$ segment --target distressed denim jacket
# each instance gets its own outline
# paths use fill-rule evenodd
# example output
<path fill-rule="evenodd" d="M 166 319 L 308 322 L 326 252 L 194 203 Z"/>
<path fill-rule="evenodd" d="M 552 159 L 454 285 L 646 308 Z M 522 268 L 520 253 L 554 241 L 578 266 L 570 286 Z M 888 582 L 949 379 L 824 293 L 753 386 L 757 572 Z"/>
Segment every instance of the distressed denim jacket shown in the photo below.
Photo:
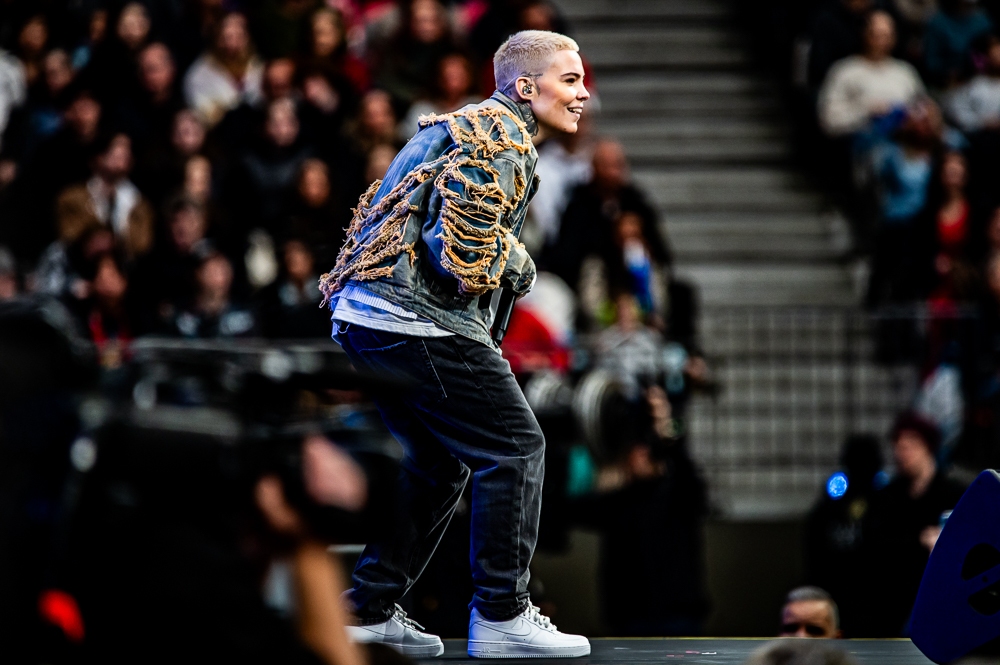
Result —
<path fill-rule="evenodd" d="M 498 287 L 512 288 L 518 295 L 528 292 L 534 281 L 536 267 L 518 239 L 529 201 L 539 185 L 535 170 L 537 154 L 531 140 L 535 121 L 527 105 L 516 103 L 498 91 L 488 100 L 452 113 L 422 117 L 419 131 L 396 157 L 382 181 L 376 181 L 362 197 L 347 232 L 347 239 L 332 271 L 322 276 L 319 283 L 327 305 L 345 285 L 352 282 L 466 337 L 492 346 L 490 298 Z"/>

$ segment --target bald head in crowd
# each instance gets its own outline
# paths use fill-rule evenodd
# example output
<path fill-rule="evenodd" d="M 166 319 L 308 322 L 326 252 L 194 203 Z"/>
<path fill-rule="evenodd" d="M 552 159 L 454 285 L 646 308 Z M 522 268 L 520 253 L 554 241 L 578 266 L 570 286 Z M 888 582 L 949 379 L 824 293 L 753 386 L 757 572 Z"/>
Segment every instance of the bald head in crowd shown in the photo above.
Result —
<path fill-rule="evenodd" d="M 836 603 L 826 591 L 818 587 L 805 586 L 794 589 L 788 595 L 781 613 L 781 624 L 779 636 L 784 637 L 832 638 L 840 638 L 842 634 L 839 625 L 839 613 Z"/>

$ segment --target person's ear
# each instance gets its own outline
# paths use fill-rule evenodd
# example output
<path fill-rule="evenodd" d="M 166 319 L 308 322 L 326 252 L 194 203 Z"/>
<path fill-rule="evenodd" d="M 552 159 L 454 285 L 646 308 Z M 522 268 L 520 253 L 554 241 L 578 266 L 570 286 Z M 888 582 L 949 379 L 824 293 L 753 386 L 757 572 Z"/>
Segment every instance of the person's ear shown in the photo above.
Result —
<path fill-rule="evenodd" d="M 516 79 L 514 87 L 514 92 L 520 99 L 519 101 L 529 102 L 536 98 L 538 93 L 537 85 L 533 79 L 527 76 L 521 76 Z"/>

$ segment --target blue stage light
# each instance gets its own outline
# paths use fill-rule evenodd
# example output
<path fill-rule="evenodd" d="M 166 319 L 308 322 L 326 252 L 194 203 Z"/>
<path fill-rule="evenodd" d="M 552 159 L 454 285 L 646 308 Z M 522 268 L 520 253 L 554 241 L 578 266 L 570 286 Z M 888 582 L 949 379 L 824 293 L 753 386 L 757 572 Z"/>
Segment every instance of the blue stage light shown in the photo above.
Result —
<path fill-rule="evenodd" d="M 835 500 L 840 499 L 846 493 L 849 484 L 847 476 L 842 472 L 838 471 L 830 477 L 826 485 L 826 489 L 829 496 Z"/>

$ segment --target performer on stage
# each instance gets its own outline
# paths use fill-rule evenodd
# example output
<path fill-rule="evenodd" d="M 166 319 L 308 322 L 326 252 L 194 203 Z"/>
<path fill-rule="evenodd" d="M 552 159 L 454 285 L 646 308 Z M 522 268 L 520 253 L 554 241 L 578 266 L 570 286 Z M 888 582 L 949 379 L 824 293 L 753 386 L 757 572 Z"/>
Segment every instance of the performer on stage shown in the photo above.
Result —
<path fill-rule="evenodd" d="M 558 133 L 574 133 L 588 95 L 577 44 L 567 36 L 545 31 L 522 31 L 509 38 L 494 55 L 497 91 L 487 100 L 449 114 L 422 118 L 420 129 L 395 159 L 384 177 L 362 196 L 335 268 L 320 281 L 333 312 L 334 336 L 358 368 L 412 382 L 415 388 L 404 395 L 387 395 L 376 401 L 385 423 L 404 448 L 397 523 L 390 542 L 369 543 L 358 562 L 349 595 L 361 625 L 349 628 L 356 641 L 380 641 L 416 658 L 442 654 L 442 640 L 425 633 L 396 604 L 425 568 L 446 529 L 471 473 L 473 483 L 471 557 L 475 593 L 470 606 L 468 654 L 475 657 L 568 657 L 589 655 L 591 646 L 585 637 L 561 633 L 531 604 L 528 592 L 529 566 L 537 539 L 543 476 L 544 437 L 490 331 L 501 287 L 523 296 L 536 279 L 533 262 L 517 239 L 529 202 L 537 188 L 535 143 Z"/>

